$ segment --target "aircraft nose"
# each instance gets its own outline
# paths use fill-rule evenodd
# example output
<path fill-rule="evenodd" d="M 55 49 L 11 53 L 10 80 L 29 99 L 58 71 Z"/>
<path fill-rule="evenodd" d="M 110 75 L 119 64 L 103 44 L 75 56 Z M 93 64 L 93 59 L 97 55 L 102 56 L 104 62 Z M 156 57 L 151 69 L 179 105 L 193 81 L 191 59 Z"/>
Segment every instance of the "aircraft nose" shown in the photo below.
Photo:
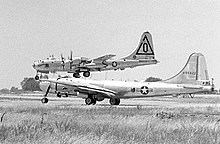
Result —
<path fill-rule="evenodd" d="M 32 65 L 33 68 L 36 69 L 39 63 L 36 61 L 34 61 Z"/>
<path fill-rule="evenodd" d="M 50 82 L 40 82 L 40 89 L 44 92 L 46 92 L 48 87 L 50 84 Z"/>

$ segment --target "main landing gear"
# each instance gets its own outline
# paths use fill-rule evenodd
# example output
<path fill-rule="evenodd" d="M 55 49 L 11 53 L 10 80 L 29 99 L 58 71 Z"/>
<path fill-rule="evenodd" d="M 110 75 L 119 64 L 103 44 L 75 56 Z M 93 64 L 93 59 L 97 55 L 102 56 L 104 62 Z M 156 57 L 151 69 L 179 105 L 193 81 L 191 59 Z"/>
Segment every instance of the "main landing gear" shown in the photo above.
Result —
<path fill-rule="evenodd" d="M 80 74 L 78 73 L 73 73 L 73 77 L 78 78 L 80 78 Z"/>
<path fill-rule="evenodd" d="M 95 105 L 98 100 L 99 99 L 96 99 L 93 95 L 89 95 L 85 100 L 85 102 L 87 105 L 91 105 L 91 104 Z M 111 105 L 119 105 L 120 103 L 120 99 L 118 98 L 111 98 L 109 101 Z M 103 98 L 102 100 L 104 100 Z"/>
<path fill-rule="evenodd" d="M 85 77 L 89 77 L 90 76 L 90 72 L 89 71 L 85 71 L 84 73 L 83 71 L 83 76 Z"/>
<path fill-rule="evenodd" d="M 84 72 L 83 73 L 84 78 L 85 77 L 89 77 L 90 75 L 90 71 L 86 71 Z M 78 78 L 80 78 L 80 73 L 78 72 L 74 73 L 73 72 L 73 77 Z"/>
<path fill-rule="evenodd" d="M 119 105 L 120 103 L 120 99 L 118 98 L 110 98 L 109 103 L 112 105 Z"/>
<path fill-rule="evenodd" d="M 91 104 L 95 105 L 96 104 L 96 100 L 93 95 L 89 95 L 85 100 L 85 102 L 87 105 L 91 105 Z"/>

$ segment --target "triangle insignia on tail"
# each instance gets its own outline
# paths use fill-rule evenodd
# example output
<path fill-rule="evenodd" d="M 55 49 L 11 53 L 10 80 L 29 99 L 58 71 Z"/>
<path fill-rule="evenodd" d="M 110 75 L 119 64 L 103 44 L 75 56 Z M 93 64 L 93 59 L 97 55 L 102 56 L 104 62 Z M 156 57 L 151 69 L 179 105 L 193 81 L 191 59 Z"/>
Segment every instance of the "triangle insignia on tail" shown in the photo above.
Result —
<path fill-rule="evenodd" d="M 149 41 L 146 35 L 145 35 L 143 39 L 142 40 L 142 41 L 139 46 L 138 51 L 137 49 L 136 55 L 154 55 L 154 52 L 152 46 L 151 46 Z"/>

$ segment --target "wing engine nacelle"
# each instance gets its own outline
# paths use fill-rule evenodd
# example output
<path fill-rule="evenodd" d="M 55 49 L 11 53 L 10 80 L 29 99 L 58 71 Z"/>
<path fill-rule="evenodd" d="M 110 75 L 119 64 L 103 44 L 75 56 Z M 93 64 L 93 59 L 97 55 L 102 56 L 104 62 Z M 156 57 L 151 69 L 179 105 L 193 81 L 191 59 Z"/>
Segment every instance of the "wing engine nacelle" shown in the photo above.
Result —
<path fill-rule="evenodd" d="M 68 93 L 72 91 L 73 89 L 73 87 L 71 86 L 61 84 L 55 83 L 51 83 L 50 86 L 51 84 L 51 89 L 53 89 L 58 92 L 64 93 Z"/>
<path fill-rule="evenodd" d="M 80 58 L 77 58 L 71 61 L 71 65 L 80 65 L 82 61 L 81 60 Z"/>

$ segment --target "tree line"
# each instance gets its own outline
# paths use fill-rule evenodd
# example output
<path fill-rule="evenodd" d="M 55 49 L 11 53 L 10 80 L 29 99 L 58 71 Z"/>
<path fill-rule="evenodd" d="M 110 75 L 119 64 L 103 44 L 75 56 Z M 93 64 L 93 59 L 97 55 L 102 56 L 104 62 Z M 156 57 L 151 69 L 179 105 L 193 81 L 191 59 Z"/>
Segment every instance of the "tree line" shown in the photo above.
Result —
<path fill-rule="evenodd" d="M 39 87 L 40 82 L 35 80 L 35 79 L 31 77 L 29 78 L 28 77 L 24 78 L 21 82 L 20 81 L 21 89 L 18 88 L 13 86 L 9 89 L 8 88 L 4 88 L 0 90 L 0 94 L 8 94 L 13 93 L 18 94 L 23 93 L 29 91 L 41 91 L 40 86 Z"/>

